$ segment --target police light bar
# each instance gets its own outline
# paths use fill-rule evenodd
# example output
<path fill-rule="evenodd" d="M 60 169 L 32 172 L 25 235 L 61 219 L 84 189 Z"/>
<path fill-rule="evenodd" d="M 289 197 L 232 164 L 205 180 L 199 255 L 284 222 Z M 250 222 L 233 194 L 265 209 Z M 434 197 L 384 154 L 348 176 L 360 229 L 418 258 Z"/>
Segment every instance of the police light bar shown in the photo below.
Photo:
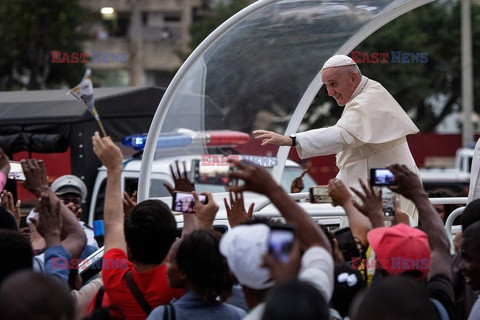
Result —
<path fill-rule="evenodd" d="M 206 134 L 210 137 L 210 141 L 207 144 L 207 146 L 217 146 L 236 145 L 248 143 L 250 140 L 250 136 L 245 133 L 237 131 L 225 130 L 213 130 L 211 131 L 206 131 Z"/>
<path fill-rule="evenodd" d="M 183 147 L 191 144 L 193 140 L 191 136 L 179 133 L 160 133 L 157 143 L 157 148 L 162 149 L 166 148 Z M 122 143 L 126 146 L 131 147 L 137 151 L 143 150 L 146 142 L 147 134 L 140 134 L 128 136 L 122 139 Z"/>
<path fill-rule="evenodd" d="M 175 131 L 177 132 L 161 133 L 159 136 L 157 143 L 157 149 L 179 148 L 191 145 L 222 146 L 233 146 L 250 142 L 250 136 L 245 133 L 236 131 L 226 130 L 196 131 L 182 128 Z M 139 151 L 144 149 L 147 137 L 146 133 L 142 134 L 132 135 L 123 138 L 122 142 L 125 146 L 132 147 L 134 150 Z"/>

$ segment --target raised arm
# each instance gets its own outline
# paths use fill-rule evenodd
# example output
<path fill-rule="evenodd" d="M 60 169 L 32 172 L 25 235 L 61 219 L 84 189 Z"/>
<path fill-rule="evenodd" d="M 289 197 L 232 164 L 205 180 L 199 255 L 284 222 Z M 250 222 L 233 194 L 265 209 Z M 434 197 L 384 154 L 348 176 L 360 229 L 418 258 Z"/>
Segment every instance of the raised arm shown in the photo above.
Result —
<path fill-rule="evenodd" d="M 450 251 L 450 244 L 441 219 L 433 206 L 429 200 L 428 195 L 424 189 L 422 184 L 417 175 L 411 171 L 404 165 L 397 164 L 387 167 L 393 172 L 398 183 L 398 187 L 390 189 L 413 201 L 417 208 L 419 213 L 419 220 L 422 226 L 422 230 L 427 234 L 431 251 L 429 277 L 433 276 L 437 274 L 442 274 L 452 279 L 452 275 Z"/>
<path fill-rule="evenodd" d="M 180 170 L 179 162 L 177 159 L 174 166 L 170 163 L 170 170 L 172 178 L 174 181 L 174 188 L 173 188 L 167 184 L 164 185 L 173 197 L 173 192 L 176 191 L 191 192 L 195 191 L 195 185 L 189 179 L 187 173 L 185 161 L 183 161 L 183 170 L 184 171 Z M 182 236 L 192 232 L 193 230 L 198 229 L 198 223 L 196 215 L 187 213 L 183 214 L 184 225 L 182 229 Z"/>
<path fill-rule="evenodd" d="M 37 197 L 43 196 L 48 198 L 52 206 L 58 202 L 59 204 L 59 209 L 62 219 L 61 245 L 65 247 L 71 254 L 73 258 L 78 258 L 82 253 L 87 241 L 85 234 L 74 213 L 66 207 L 66 205 L 62 204 L 56 194 L 52 191 L 48 185 L 46 171 L 44 163 L 42 160 L 31 159 L 21 160 L 22 166 L 26 180 L 24 181 L 23 186 Z"/>
<path fill-rule="evenodd" d="M 104 223 L 105 229 L 104 248 L 105 252 L 114 248 L 118 248 L 127 253 L 127 247 L 124 234 L 124 221 L 123 202 L 121 188 L 121 178 L 123 157 L 120 150 L 109 137 L 103 137 L 102 139 L 97 131 L 92 138 L 93 145 L 93 149 L 95 153 L 107 170 L 107 176 L 106 193 L 104 207 Z"/>
<path fill-rule="evenodd" d="M 372 229 L 372 225 L 369 219 L 359 211 L 355 205 L 354 206 L 355 202 L 352 195 L 346 186 L 341 180 L 337 179 L 331 179 L 329 182 L 329 193 L 333 201 L 333 205 L 335 206 L 339 205 L 343 207 L 347 215 L 349 221 L 349 225 L 353 235 L 354 236 L 359 239 L 362 245 L 367 246 L 368 242 L 367 237 L 367 233 Z"/>
<path fill-rule="evenodd" d="M 276 207 L 288 222 L 293 224 L 299 232 L 296 233 L 301 242 L 308 247 L 315 246 L 320 246 L 331 252 L 331 246 L 326 236 L 320 228 L 300 206 L 292 199 L 288 195 L 279 184 L 275 181 L 267 170 L 258 166 L 251 166 L 239 164 L 239 170 L 229 174 L 229 177 L 244 180 L 244 185 L 231 187 L 231 191 L 236 192 L 251 191 L 266 195 Z"/>

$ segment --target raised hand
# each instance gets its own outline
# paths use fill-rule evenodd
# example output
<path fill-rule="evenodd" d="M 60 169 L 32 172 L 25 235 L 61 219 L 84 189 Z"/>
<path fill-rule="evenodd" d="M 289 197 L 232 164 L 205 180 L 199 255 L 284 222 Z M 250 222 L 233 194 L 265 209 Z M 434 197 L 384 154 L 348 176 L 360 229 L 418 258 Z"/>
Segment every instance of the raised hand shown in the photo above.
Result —
<path fill-rule="evenodd" d="M 360 191 L 352 187 L 351 190 L 359 197 L 363 204 L 361 204 L 354 200 L 353 204 L 357 209 L 370 219 L 373 227 L 383 226 L 383 217 L 384 215 L 382 201 L 382 195 L 381 188 L 376 192 L 373 186 L 367 187 L 363 180 L 360 180 L 360 184 L 362 188 L 363 192 Z"/>
<path fill-rule="evenodd" d="M 4 190 L 1 194 L 1 205 L 4 207 L 13 214 L 14 217 L 18 227 L 20 226 L 21 218 L 21 212 L 20 208 L 21 204 L 21 200 L 18 200 L 15 205 L 12 193 L 7 191 L 8 190 Z"/>
<path fill-rule="evenodd" d="M 127 218 L 130 214 L 137 203 L 137 191 L 134 191 L 131 197 L 125 190 L 123 194 L 124 195 L 123 200 L 123 205 L 125 217 Z"/>
<path fill-rule="evenodd" d="M 39 234 L 44 238 L 47 246 L 48 247 L 59 244 L 60 242 L 60 236 L 62 228 L 61 203 L 57 198 L 56 202 L 52 196 L 52 199 L 48 193 L 42 193 L 37 207 L 39 212 L 38 220 L 32 217 L 31 220 Z"/>
<path fill-rule="evenodd" d="M 105 167 L 109 170 L 122 170 L 123 156 L 118 146 L 114 143 L 110 137 L 105 137 L 101 138 L 98 132 L 95 132 L 94 136 L 92 136 L 93 150 L 99 159 Z"/>
<path fill-rule="evenodd" d="M 230 202 L 230 206 L 227 201 L 224 197 L 224 202 L 226 210 L 229 223 L 232 228 L 247 220 L 252 219 L 254 206 L 254 202 L 250 205 L 248 211 L 245 208 L 245 206 L 242 192 L 235 192 L 230 191 L 229 194 Z"/>
<path fill-rule="evenodd" d="M 271 131 L 263 130 L 257 130 L 253 131 L 254 138 L 258 140 L 262 140 L 261 145 L 265 145 L 270 144 L 281 146 L 290 146 L 292 145 L 292 141 L 290 137 L 281 135 Z"/>
<path fill-rule="evenodd" d="M 301 174 L 301 175 L 293 180 L 291 184 L 291 188 L 290 189 L 291 193 L 297 193 L 301 192 L 304 188 L 303 178 L 304 176 L 308 171 L 308 169 L 305 169 Z"/>
<path fill-rule="evenodd" d="M 336 179 L 331 179 L 328 184 L 329 194 L 333 201 L 332 205 L 335 206 L 342 206 L 349 201 L 352 201 L 353 198 L 352 195 L 345 184 L 339 179 L 334 178 Z"/>
<path fill-rule="evenodd" d="M 207 205 L 200 202 L 197 192 L 192 192 L 195 200 L 195 208 L 196 216 L 198 223 L 198 227 L 202 229 L 211 229 L 213 225 L 213 221 L 215 220 L 216 213 L 218 212 L 219 208 L 218 204 L 214 200 L 212 194 L 209 192 L 202 192 L 201 194 L 205 195 L 208 200 Z"/>
<path fill-rule="evenodd" d="M 23 187 L 32 193 L 39 198 L 42 193 L 50 190 L 48 183 L 46 169 L 43 160 L 31 159 L 25 159 L 21 160 L 21 164 L 26 180 L 22 183 Z"/>
<path fill-rule="evenodd" d="M 246 163 L 241 162 L 236 164 L 237 170 L 229 173 L 229 179 L 241 179 L 244 181 L 244 185 L 231 186 L 228 190 L 235 192 L 251 191 L 269 196 L 273 192 L 275 192 L 275 186 L 281 188 L 271 175 L 265 168 L 258 166 L 253 165 Z"/>
<path fill-rule="evenodd" d="M 190 192 L 195 191 L 195 187 L 193 183 L 188 179 L 187 174 L 186 165 L 184 161 L 183 164 L 183 172 L 180 171 L 178 160 L 176 160 L 175 163 L 176 170 L 174 170 L 174 166 L 170 165 L 170 169 L 171 175 L 174 181 L 174 188 L 173 188 L 169 185 L 165 183 L 164 184 L 164 185 L 170 193 L 172 196 L 174 191 L 179 191 Z"/>
<path fill-rule="evenodd" d="M 425 197 L 427 194 L 423 187 L 422 183 L 419 177 L 406 166 L 404 165 L 395 164 L 388 167 L 387 168 L 391 170 L 395 176 L 395 178 L 399 185 L 389 188 L 393 191 L 398 193 L 411 200 L 416 196 L 420 196 Z"/>
<path fill-rule="evenodd" d="M 292 248 L 288 262 L 284 263 L 279 262 L 267 253 L 263 257 L 263 266 L 269 269 L 272 278 L 277 282 L 278 282 L 297 277 L 301 267 L 301 263 L 300 246 L 298 242 L 299 241 L 295 241 Z"/>
<path fill-rule="evenodd" d="M 72 202 L 70 202 L 64 205 L 69 209 L 69 210 L 73 212 L 77 220 L 80 219 L 81 215 L 83 212 L 82 208 L 78 206 L 77 206 Z"/>

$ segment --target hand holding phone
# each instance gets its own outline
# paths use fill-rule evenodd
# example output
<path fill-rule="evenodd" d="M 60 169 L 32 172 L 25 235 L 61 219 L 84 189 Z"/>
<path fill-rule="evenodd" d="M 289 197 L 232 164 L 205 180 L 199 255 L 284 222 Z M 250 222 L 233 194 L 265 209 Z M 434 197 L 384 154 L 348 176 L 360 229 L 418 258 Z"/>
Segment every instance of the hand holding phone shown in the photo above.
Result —
<path fill-rule="evenodd" d="M 343 255 L 346 262 L 352 261 L 353 258 L 360 258 L 360 253 L 358 249 L 357 244 L 349 227 L 348 227 L 338 230 L 334 233 L 338 243 L 339 248 Z"/>
<path fill-rule="evenodd" d="M 293 245 L 295 237 L 294 231 L 291 227 L 285 226 L 283 227 L 275 227 L 271 228 L 268 246 L 269 254 L 271 256 L 276 260 L 282 263 L 285 263 L 289 261 L 290 255 Z"/>
<path fill-rule="evenodd" d="M 174 191 L 172 198 L 172 211 L 187 213 L 195 213 L 195 200 L 193 194 L 188 192 Z M 200 202 L 204 204 L 208 204 L 208 198 L 204 195 L 198 195 Z"/>
<path fill-rule="evenodd" d="M 370 169 L 370 185 L 373 186 L 392 186 L 397 185 L 397 182 L 394 175 L 389 169 L 383 168 L 374 168 Z"/>
<path fill-rule="evenodd" d="M 8 179 L 10 179 L 22 181 L 26 180 L 25 176 L 23 172 L 22 166 L 21 166 L 20 162 L 14 161 L 10 161 L 10 170 L 8 175 Z"/>
<path fill-rule="evenodd" d="M 313 203 L 332 203 L 333 199 L 330 197 L 329 192 L 328 186 L 313 186 L 315 187 L 310 187 L 309 192 L 310 198 L 310 202 Z"/>

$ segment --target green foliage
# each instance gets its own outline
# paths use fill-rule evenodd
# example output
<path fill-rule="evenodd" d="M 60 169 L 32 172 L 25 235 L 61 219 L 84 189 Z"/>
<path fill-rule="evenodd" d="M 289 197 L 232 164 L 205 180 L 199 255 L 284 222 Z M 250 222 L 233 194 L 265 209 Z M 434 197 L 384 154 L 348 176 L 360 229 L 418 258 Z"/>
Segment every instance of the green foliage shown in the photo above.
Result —
<path fill-rule="evenodd" d="M 76 85 L 83 75 L 85 66 L 81 64 L 69 64 L 65 63 L 51 64 L 51 51 L 55 50 L 70 53 L 81 52 L 81 43 L 86 37 L 79 26 L 87 21 L 86 11 L 79 4 L 78 0 L 2 0 L 0 7 L 0 63 L 0 90 L 33 89 L 42 89 L 56 87 L 66 84 L 70 86 Z"/>
<path fill-rule="evenodd" d="M 438 124 L 450 113 L 460 108 L 461 98 L 460 6 L 460 1 L 443 1 L 427 5 L 406 14 L 389 23 L 364 41 L 354 50 L 366 53 L 400 51 L 406 53 L 428 53 L 428 63 L 391 63 L 391 53 L 387 63 L 372 63 L 358 64 L 365 75 L 382 83 L 412 117 L 422 132 L 433 131 Z M 474 54 L 480 50 L 480 7 L 472 3 L 472 30 L 474 61 L 474 75 L 480 74 L 479 63 Z M 333 107 L 330 117 L 319 118 L 315 123 L 309 123 L 309 127 L 319 127 L 334 124 L 343 108 Z M 330 99 L 326 97 L 326 92 L 322 89 L 312 105 L 319 105 Z M 478 92 L 480 84 L 478 75 L 474 84 L 474 92 Z M 475 97 L 476 112 L 480 111 L 479 96 Z M 316 110 L 311 108 L 310 113 Z"/>
<path fill-rule="evenodd" d="M 193 50 L 212 32 L 225 21 L 239 11 L 248 5 L 253 1 L 247 0 L 232 0 L 227 2 L 222 1 L 218 3 L 216 7 L 211 10 L 206 11 L 204 15 L 199 19 L 192 24 L 190 28 L 191 41 L 190 42 L 190 48 Z"/>

